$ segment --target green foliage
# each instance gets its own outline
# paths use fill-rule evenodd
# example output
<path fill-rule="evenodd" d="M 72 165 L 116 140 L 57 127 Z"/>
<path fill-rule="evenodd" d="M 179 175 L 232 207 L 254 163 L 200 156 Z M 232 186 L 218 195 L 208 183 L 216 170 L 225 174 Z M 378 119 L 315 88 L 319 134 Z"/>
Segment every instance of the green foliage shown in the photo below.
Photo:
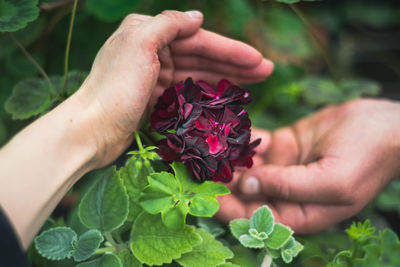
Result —
<path fill-rule="evenodd" d="M 369 220 L 367 220 L 363 223 L 359 222 L 358 223 L 354 222 L 352 224 L 346 231 L 346 232 L 351 240 L 358 243 L 363 244 L 369 241 L 369 240 L 373 235 L 375 231 L 375 227 L 371 227 L 371 224 Z"/>
<path fill-rule="evenodd" d="M 79 206 L 79 216 L 83 224 L 90 228 L 98 229 L 102 232 L 109 232 L 115 230 L 123 224 L 127 218 L 129 210 L 129 201 L 126 189 L 123 185 L 118 173 L 115 168 L 110 168 L 105 171 L 102 178 L 95 183 L 84 196 Z"/>
<path fill-rule="evenodd" d="M 137 0 L 115 0 L 111 1 L 105 0 L 86 0 L 86 8 L 87 12 L 95 16 L 100 20 L 110 22 L 117 21 L 121 19 L 126 15 L 132 12 L 138 4 L 140 2 Z"/>
<path fill-rule="evenodd" d="M 48 259 L 55 260 L 60 260 L 70 258 L 75 252 L 75 245 L 77 241 L 77 236 L 75 232 L 71 228 L 65 227 L 56 227 L 43 232 L 38 236 L 34 240 L 37 251 L 44 257 Z"/>
<path fill-rule="evenodd" d="M 266 206 L 263 206 L 254 212 L 250 220 L 244 219 L 237 219 L 230 222 L 230 228 L 232 233 L 244 247 L 251 248 L 265 248 L 268 254 L 270 254 L 272 258 L 277 259 L 280 255 L 285 263 L 290 263 L 299 253 L 304 247 L 292 237 L 293 232 L 289 227 L 274 222 L 274 218 L 270 209 Z"/>
<path fill-rule="evenodd" d="M 220 241 L 215 240 L 213 236 L 202 229 L 197 229 L 196 232 L 202 238 L 202 242 L 193 248 L 193 250 L 187 253 L 183 254 L 181 258 L 177 259 L 177 262 L 183 266 L 200 267 L 207 267 L 216 266 L 225 263 L 226 260 L 233 257 L 232 251 L 219 242 Z"/>
<path fill-rule="evenodd" d="M 216 219 L 210 218 L 198 217 L 197 220 L 197 224 L 198 226 L 214 236 L 215 237 L 219 237 L 219 236 L 224 234 L 225 233 L 225 229 L 222 226 Z"/>
<path fill-rule="evenodd" d="M 14 32 L 25 27 L 28 23 L 36 19 L 39 14 L 39 10 L 37 6 L 39 0 L 0 0 L 0 32 Z"/>
<path fill-rule="evenodd" d="M 83 263 L 78 264 L 76 267 L 126 267 L 122 265 L 122 264 L 121 260 L 116 256 L 112 254 L 106 254 L 96 259 L 95 260 Z"/>
<path fill-rule="evenodd" d="M 128 249 L 123 249 L 118 253 L 118 257 L 119 257 L 122 263 L 123 267 L 142 267 L 142 265 Z"/>
<path fill-rule="evenodd" d="M 27 119 L 33 116 L 47 112 L 55 102 L 63 99 L 59 95 L 62 87 L 63 79 L 61 76 L 53 76 L 49 78 L 53 86 L 51 88 L 49 84 L 45 79 L 39 78 L 31 78 L 21 81 L 14 86 L 12 93 L 5 104 L 5 110 L 13 116 L 13 119 Z M 68 96 L 72 95 L 80 86 L 83 82 L 86 76 L 86 73 L 78 71 L 71 71 L 69 74 L 66 87 L 66 91 Z"/>
<path fill-rule="evenodd" d="M 102 235 L 98 230 L 93 229 L 86 232 L 80 236 L 77 242 L 76 247 L 76 251 L 74 255 L 73 256 L 74 260 L 79 262 L 87 259 L 93 255 L 103 241 L 104 239 Z"/>
<path fill-rule="evenodd" d="M 148 178 L 149 185 L 142 191 L 140 199 L 140 203 L 143 209 L 152 214 L 161 213 L 163 222 L 168 228 L 179 229 L 183 227 L 185 223 L 185 218 L 188 213 L 195 216 L 210 217 L 216 213 L 219 207 L 219 203 L 216 199 L 216 195 L 224 195 L 230 192 L 224 185 L 209 181 L 200 184 L 193 181 L 186 167 L 181 163 L 174 162 L 171 166 L 174 169 L 175 175 L 165 172 L 151 174 Z"/>
<path fill-rule="evenodd" d="M 133 253 L 140 261 L 149 265 L 160 265 L 164 263 L 169 263 L 174 259 L 180 258 L 182 254 L 186 253 L 192 250 L 194 246 L 200 244 L 202 240 L 199 234 L 196 233 L 193 227 L 187 226 L 177 230 L 166 227 L 161 220 L 159 215 L 153 215 L 143 212 L 136 220 L 132 229 L 130 246 Z"/>

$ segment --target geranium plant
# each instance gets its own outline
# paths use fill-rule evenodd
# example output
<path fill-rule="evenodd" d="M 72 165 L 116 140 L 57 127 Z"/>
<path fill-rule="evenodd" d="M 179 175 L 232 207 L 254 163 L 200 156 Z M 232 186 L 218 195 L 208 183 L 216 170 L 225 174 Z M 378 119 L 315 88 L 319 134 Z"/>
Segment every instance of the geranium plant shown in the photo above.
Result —
<path fill-rule="evenodd" d="M 219 205 L 216 196 L 230 194 L 228 188 L 218 181 L 227 182 L 232 181 L 232 174 L 235 166 L 244 166 L 251 167 L 254 148 L 261 140 L 250 142 L 250 120 L 243 106 L 251 101 L 251 95 L 248 90 L 234 85 L 226 80 L 220 81 L 216 89 L 203 81 L 193 82 L 190 78 L 166 90 L 159 100 L 152 115 L 150 128 L 164 134 L 165 138 L 158 142 L 158 146 L 150 146 L 144 147 L 138 133 L 136 135 L 138 150 L 129 152 L 131 156 L 122 168 L 110 167 L 104 172 L 87 191 L 80 201 L 77 217 L 85 229 L 79 236 L 76 229 L 64 226 L 52 228 L 43 232 L 35 238 L 35 247 L 42 256 L 51 260 L 73 259 L 80 266 L 126 266 L 159 265 L 175 262 L 183 266 L 236 266 L 230 260 L 235 256 L 229 246 L 216 239 L 210 228 L 197 226 L 186 219 L 189 214 L 191 218 L 204 217 L 211 217 L 218 211 Z M 251 220 L 236 220 L 231 223 L 232 234 L 246 247 L 259 248 L 265 247 L 270 258 L 277 258 L 276 253 L 280 248 L 282 257 L 289 264 L 303 247 L 292 237 L 293 231 L 280 224 L 275 224 L 271 212 L 266 206 L 255 212 Z M 155 171 L 154 163 L 162 161 L 168 164 L 163 171 Z"/>

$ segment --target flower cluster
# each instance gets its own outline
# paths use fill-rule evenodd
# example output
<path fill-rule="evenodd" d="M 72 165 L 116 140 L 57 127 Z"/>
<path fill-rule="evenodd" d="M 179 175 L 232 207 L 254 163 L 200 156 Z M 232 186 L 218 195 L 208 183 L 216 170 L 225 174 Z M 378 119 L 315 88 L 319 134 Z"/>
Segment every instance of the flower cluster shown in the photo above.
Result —
<path fill-rule="evenodd" d="M 248 89 L 237 87 L 226 80 L 220 81 L 215 91 L 208 83 L 201 81 L 194 83 L 190 77 L 184 81 L 167 89 L 158 100 L 151 118 L 151 130 L 155 130 L 167 137 L 158 143 L 160 156 L 167 161 L 179 161 L 184 163 L 192 173 L 193 177 L 199 181 L 209 180 L 227 182 L 231 181 L 234 166 L 242 166 L 251 167 L 253 163 L 254 148 L 260 143 L 260 139 L 250 143 L 250 129 L 251 123 L 247 113 L 242 106 L 251 102 L 251 95 Z"/>

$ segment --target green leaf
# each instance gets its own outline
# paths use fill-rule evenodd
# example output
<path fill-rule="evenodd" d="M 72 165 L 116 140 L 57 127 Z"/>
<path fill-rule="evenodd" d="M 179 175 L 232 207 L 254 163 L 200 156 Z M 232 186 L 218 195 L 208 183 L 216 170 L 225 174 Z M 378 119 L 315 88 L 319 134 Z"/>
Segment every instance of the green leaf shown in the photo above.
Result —
<path fill-rule="evenodd" d="M 198 217 L 197 220 L 197 224 L 198 226 L 214 236 L 215 237 L 217 237 L 225 233 L 225 231 L 221 224 L 215 219 L 214 218 L 210 218 Z"/>
<path fill-rule="evenodd" d="M 263 207 L 258 208 L 253 214 L 250 220 L 250 228 L 252 228 L 256 229 L 259 233 L 263 232 L 268 235 L 273 231 L 274 223 L 274 218 L 270 209 L 266 206 L 261 206 Z"/>
<path fill-rule="evenodd" d="M 288 241 L 282 248 L 281 251 L 281 256 L 285 263 L 290 263 L 294 257 L 296 257 L 300 252 L 303 248 L 303 247 L 299 242 L 294 239 L 294 237 L 290 237 Z"/>
<path fill-rule="evenodd" d="M 136 220 L 132 229 L 130 246 L 133 253 L 140 261 L 149 265 L 160 265 L 164 263 L 169 263 L 174 259 L 180 258 L 182 254 L 186 253 L 192 250 L 194 246 L 198 245 L 202 240 L 200 236 L 195 232 L 193 227 L 185 226 L 181 230 L 176 230 L 166 227 L 161 220 L 159 215 L 153 215 L 143 212 Z"/>
<path fill-rule="evenodd" d="M 357 241 L 362 244 L 367 242 L 374 233 L 375 231 L 375 227 L 371 227 L 371 225 L 370 220 L 366 220 L 364 223 L 358 222 L 359 223 L 353 222 L 352 224 L 347 230 L 346 228 L 346 232 L 351 240 L 353 240 Z"/>
<path fill-rule="evenodd" d="M 116 21 L 122 19 L 126 15 L 134 11 L 137 6 L 139 2 L 138 0 L 115 0 L 111 1 L 107 0 L 87 0 L 85 7 L 87 12 L 95 16 L 99 19 L 103 21 L 110 22 Z"/>
<path fill-rule="evenodd" d="M 98 230 L 92 229 L 91 229 L 80 236 L 77 243 L 76 247 L 76 251 L 74 255 L 73 256 L 75 261 L 82 261 L 87 259 L 93 255 L 95 251 L 99 248 L 100 244 L 102 243 L 104 239 L 102 235 Z"/>
<path fill-rule="evenodd" d="M 148 177 L 153 171 L 152 166 L 146 163 L 145 165 L 146 161 L 138 157 L 132 157 L 127 161 L 126 165 L 119 170 L 120 176 L 127 190 L 129 198 L 129 210 L 128 221 L 134 221 L 136 218 L 143 210 L 139 203 L 140 194 L 148 184 Z"/>
<path fill-rule="evenodd" d="M 219 267 L 240 267 L 240 265 L 232 264 L 234 263 L 224 263 L 216 266 Z"/>
<path fill-rule="evenodd" d="M 233 257 L 232 251 L 228 248 L 222 245 L 219 241 L 215 240 L 213 236 L 202 229 L 196 229 L 196 233 L 200 235 L 202 242 L 198 245 L 194 247 L 192 251 L 189 252 L 182 255 L 182 257 L 176 260 L 179 263 L 183 266 L 199 267 L 203 267 L 216 266 L 219 264 L 223 264 L 226 260 Z"/>
<path fill-rule="evenodd" d="M 232 221 L 231 221 L 229 225 L 231 231 L 234 236 L 238 239 L 240 238 L 240 236 L 244 235 L 249 233 L 250 224 L 249 220 L 245 219 L 237 219 Z"/>
<path fill-rule="evenodd" d="M 142 267 L 142 265 L 128 249 L 123 249 L 118 253 L 118 257 L 120 258 L 123 267 Z"/>
<path fill-rule="evenodd" d="M 126 267 L 122 265 L 121 261 L 116 255 L 112 254 L 104 254 L 103 256 L 92 261 L 81 263 L 76 266 L 77 267 Z"/>
<path fill-rule="evenodd" d="M 109 232 L 116 229 L 122 225 L 127 218 L 129 201 L 128 196 L 117 171 L 112 167 L 104 171 L 103 175 L 88 191 L 84 196 L 79 206 L 79 216 L 83 224 L 90 228 L 98 229 L 102 232 Z"/>
<path fill-rule="evenodd" d="M 230 260 L 231 262 L 240 266 L 253 267 L 258 267 L 261 265 L 257 262 L 256 255 L 253 250 L 244 247 L 240 245 L 238 245 L 231 247 L 231 251 L 232 250 L 234 254 L 234 258 Z"/>
<path fill-rule="evenodd" d="M 239 236 L 239 240 L 242 245 L 249 248 L 260 248 L 264 247 L 264 245 L 263 241 L 253 237 L 250 235 L 246 234 Z"/>
<path fill-rule="evenodd" d="M 282 247 L 290 238 L 292 236 L 293 232 L 290 228 L 278 223 L 276 223 L 272 232 L 268 238 L 269 239 L 265 240 L 265 245 L 270 248 L 274 249 L 278 249 Z"/>
<path fill-rule="evenodd" d="M 38 17 L 39 13 L 38 4 L 38 0 L 21 0 L 17 1 L 13 0 L 0 0 L 0 32 L 14 32 L 25 27 L 30 22 L 34 20 Z"/>
<path fill-rule="evenodd" d="M 164 224 L 171 228 L 178 229 L 184 226 L 187 213 L 196 216 L 211 217 L 216 213 L 219 208 L 219 204 L 215 197 L 219 195 L 229 194 L 229 190 L 225 186 L 221 184 L 209 181 L 199 184 L 193 181 L 186 167 L 181 163 L 174 162 L 170 165 L 174 170 L 175 176 L 167 172 L 153 173 L 148 178 L 149 185 L 141 192 L 140 203 L 141 207 L 146 211 L 152 214 L 161 213 Z"/>
<path fill-rule="evenodd" d="M 35 246 L 38 252 L 44 257 L 48 259 L 55 260 L 60 260 L 64 259 L 69 258 L 75 253 L 75 244 L 77 240 L 77 236 L 75 232 L 71 228 L 67 227 L 55 227 L 57 228 L 52 228 L 43 232 L 38 236 L 34 239 Z"/>
<path fill-rule="evenodd" d="M 11 114 L 13 119 L 26 119 L 39 114 L 46 111 L 51 107 L 52 101 L 51 97 L 50 90 L 48 83 L 42 79 L 36 78 L 28 78 L 30 79 L 23 80 L 17 83 L 14 87 L 11 96 L 7 100 L 4 107 L 7 112 Z"/>

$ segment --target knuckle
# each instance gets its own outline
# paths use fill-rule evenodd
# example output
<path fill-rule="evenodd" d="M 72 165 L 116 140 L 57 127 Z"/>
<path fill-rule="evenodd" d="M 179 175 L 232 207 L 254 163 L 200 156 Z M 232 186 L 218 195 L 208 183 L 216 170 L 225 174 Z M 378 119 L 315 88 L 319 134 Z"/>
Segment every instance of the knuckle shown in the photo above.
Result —
<path fill-rule="evenodd" d="M 123 20 L 121 24 L 124 25 L 135 25 L 140 23 L 143 22 L 143 19 L 141 18 L 136 14 L 130 14 L 126 16 Z"/>

